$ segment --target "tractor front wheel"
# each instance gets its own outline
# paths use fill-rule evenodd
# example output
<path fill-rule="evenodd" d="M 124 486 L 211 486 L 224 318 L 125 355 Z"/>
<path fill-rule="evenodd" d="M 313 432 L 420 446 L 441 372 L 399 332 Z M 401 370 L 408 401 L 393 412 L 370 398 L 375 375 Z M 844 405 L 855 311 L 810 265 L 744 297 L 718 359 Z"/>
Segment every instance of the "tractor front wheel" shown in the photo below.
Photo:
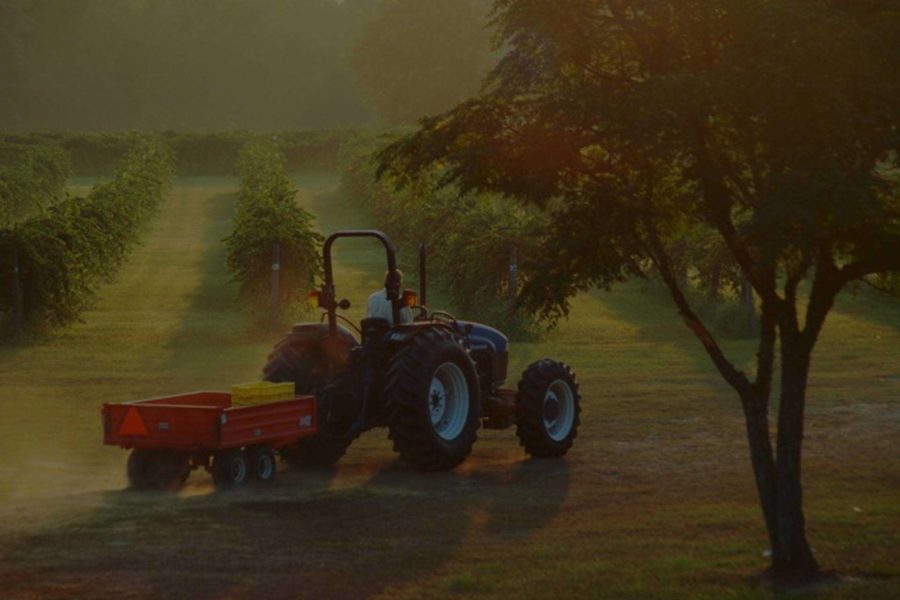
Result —
<path fill-rule="evenodd" d="M 475 367 L 467 352 L 448 330 L 434 329 L 418 334 L 410 344 L 397 352 L 389 364 L 384 395 L 391 413 L 390 434 L 395 449 L 404 461 L 420 471 L 451 470 L 468 456 L 475 441 L 480 419 L 480 403 L 478 381 Z"/>
<path fill-rule="evenodd" d="M 519 383 L 516 404 L 517 436 L 527 453 L 537 458 L 549 458 L 563 456 L 572 447 L 580 421 L 580 397 L 578 383 L 572 371 L 566 364 L 546 358 L 531 364 L 525 371 Z"/>

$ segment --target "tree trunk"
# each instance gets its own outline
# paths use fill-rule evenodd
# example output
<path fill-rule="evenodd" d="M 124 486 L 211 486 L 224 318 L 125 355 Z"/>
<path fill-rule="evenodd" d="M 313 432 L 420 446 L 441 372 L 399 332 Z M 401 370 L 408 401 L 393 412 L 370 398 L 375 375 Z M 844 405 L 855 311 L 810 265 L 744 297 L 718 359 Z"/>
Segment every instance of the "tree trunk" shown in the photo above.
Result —
<path fill-rule="evenodd" d="M 813 328 L 802 334 L 798 329 L 793 292 L 786 294 L 787 301 L 778 299 L 774 294 L 763 295 L 760 322 L 760 343 L 757 367 L 757 381 L 753 383 L 727 359 L 716 341 L 690 306 L 679 285 L 670 261 L 655 232 L 651 227 L 650 245 L 654 261 L 686 323 L 698 338 L 722 376 L 738 392 L 743 408 L 753 471 L 772 551 L 771 573 L 777 581 L 789 584 L 813 580 L 821 574 L 806 539 L 800 473 L 805 395 L 811 352 L 815 342 L 815 335 L 823 322 L 838 287 L 811 296 L 810 306 L 816 309 L 806 323 Z M 777 456 L 773 457 L 768 421 L 768 402 L 770 394 L 776 332 L 780 333 L 781 349 L 782 392 L 778 419 Z M 774 272 L 769 272 L 774 283 Z"/>
<path fill-rule="evenodd" d="M 775 548 L 777 541 L 778 533 L 777 510 L 777 488 L 776 467 L 770 437 L 767 411 L 765 407 L 767 398 L 763 398 L 752 390 L 741 395 L 741 400 L 744 414 L 752 468 L 771 548 Z"/>
<path fill-rule="evenodd" d="M 777 535 L 772 548 L 772 572 L 777 579 L 790 582 L 808 581 L 817 577 L 820 571 L 805 535 L 805 521 L 802 506 L 801 464 L 804 418 L 805 397 L 810 360 L 810 349 L 803 344 L 799 333 L 781 328 L 782 372 L 782 386 L 778 422 L 776 469 L 777 485 Z"/>
<path fill-rule="evenodd" d="M 759 345 L 757 355 L 757 376 L 755 382 L 738 391 L 744 413 L 752 468 L 771 548 L 775 546 L 777 538 L 777 484 L 776 467 L 769 428 L 768 411 L 777 335 L 777 314 L 774 306 L 769 301 L 762 304 L 762 314 L 759 324 Z"/>

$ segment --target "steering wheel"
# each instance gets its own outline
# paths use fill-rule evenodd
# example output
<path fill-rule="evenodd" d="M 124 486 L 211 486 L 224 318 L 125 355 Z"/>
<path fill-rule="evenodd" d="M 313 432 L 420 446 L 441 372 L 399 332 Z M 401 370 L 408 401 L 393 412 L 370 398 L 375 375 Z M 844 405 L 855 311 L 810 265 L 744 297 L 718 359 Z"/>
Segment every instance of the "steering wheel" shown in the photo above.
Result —
<path fill-rule="evenodd" d="M 454 331 L 459 331 L 459 327 L 457 319 L 451 314 L 445 311 L 435 311 L 431 313 L 431 317 L 443 321 L 448 321 L 452 324 Z"/>
<path fill-rule="evenodd" d="M 413 321 L 425 321 L 429 320 L 430 316 L 427 306 L 421 305 L 416 305 L 411 308 L 410 306 L 411 310 L 418 310 L 419 314 L 414 317 Z"/>

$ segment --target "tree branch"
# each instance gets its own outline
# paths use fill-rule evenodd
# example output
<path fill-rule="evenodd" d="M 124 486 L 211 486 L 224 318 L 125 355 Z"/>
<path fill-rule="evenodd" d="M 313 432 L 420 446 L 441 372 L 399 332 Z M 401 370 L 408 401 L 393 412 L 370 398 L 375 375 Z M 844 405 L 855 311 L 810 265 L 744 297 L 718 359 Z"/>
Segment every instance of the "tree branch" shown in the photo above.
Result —
<path fill-rule="evenodd" d="M 837 295 L 845 283 L 842 279 L 832 257 L 830 245 L 822 245 L 819 250 L 816 262 L 815 273 L 807 307 L 804 326 L 801 336 L 802 341 L 807 351 L 811 351 Z"/>
<path fill-rule="evenodd" d="M 650 255 L 686 324 L 699 340 L 722 376 L 740 395 L 748 391 L 750 383 L 746 375 L 735 367 L 725 356 L 722 350 L 705 325 L 692 309 L 679 284 L 663 245 L 651 223 L 647 225 L 648 236 L 650 243 Z"/>
<path fill-rule="evenodd" d="M 845 264 L 839 271 L 838 276 L 842 285 L 854 280 L 862 278 L 866 275 L 889 272 L 895 272 L 900 271 L 900 233 L 881 235 L 877 250 L 873 250 L 867 255 Z M 897 231 L 896 214 L 894 220 L 894 230 Z"/>
<path fill-rule="evenodd" d="M 747 247 L 740 243 L 735 226 L 731 218 L 731 205 L 726 186 L 716 172 L 706 141 L 705 128 L 696 116 L 692 119 L 695 133 L 695 148 L 702 191 L 713 224 L 719 232 L 735 260 L 756 291 L 763 300 L 776 304 L 779 300 L 774 280 L 754 267 L 754 262 Z"/>
<path fill-rule="evenodd" d="M 894 298 L 900 298 L 900 291 L 896 290 L 892 290 L 886 287 L 881 286 L 873 282 L 869 279 L 864 276 L 859 278 L 859 282 L 860 281 L 865 284 L 878 291 Z"/>
<path fill-rule="evenodd" d="M 782 330 L 792 335 L 798 334 L 800 329 L 798 320 L 796 307 L 797 295 L 797 289 L 800 283 L 804 278 L 809 268 L 810 262 L 809 257 L 803 257 L 801 261 L 792 268 L 788 268 L 788 270 L 784 285 L 784 299 L 778 306 L 779 322 Z"/>

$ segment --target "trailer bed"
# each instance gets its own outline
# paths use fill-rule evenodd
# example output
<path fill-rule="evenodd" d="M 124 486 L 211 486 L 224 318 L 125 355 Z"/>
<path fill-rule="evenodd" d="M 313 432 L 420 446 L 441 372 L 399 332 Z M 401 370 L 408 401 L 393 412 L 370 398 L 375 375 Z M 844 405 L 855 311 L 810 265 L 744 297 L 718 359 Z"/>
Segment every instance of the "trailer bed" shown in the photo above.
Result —
<path fill-rule="evenodd" d="M 225 392 L 200 391 L 116 404 L 104 404 L 102 410 L 104 433 L 104 444 L 130 449 L 157 450 L 171 450 L 187 452 L 214 452 L 227 449 L 263 445 L 275 449 L 295 443 L 305 437 L 315 434 L 317 425 L 315 396 L 297 396 L 291 400 L 248 406 L 232 407 L 231 394 Z"/>

